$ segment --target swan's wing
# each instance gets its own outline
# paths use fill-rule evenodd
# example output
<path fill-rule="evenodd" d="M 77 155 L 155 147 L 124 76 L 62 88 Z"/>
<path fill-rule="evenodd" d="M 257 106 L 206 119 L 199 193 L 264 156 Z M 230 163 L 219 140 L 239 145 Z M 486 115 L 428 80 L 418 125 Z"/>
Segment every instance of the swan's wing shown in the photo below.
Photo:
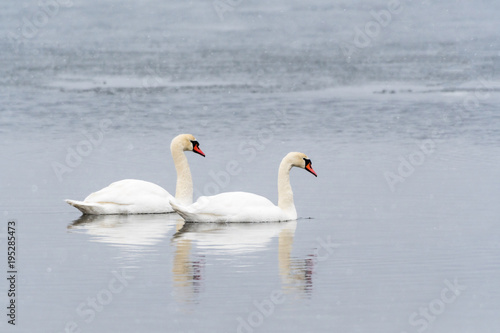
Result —
<path fill-rule="evenodd" d="M 153 183 L 140 180 L 128 179 L 125 180 L 117 181 L 102 189 L 87 196 L 84 201 L 90 203 L 108 203 L 120 205 L 135 205 L 146 204 L 151 205 L 155 201 L 167 202 L 173 197 L 168 192 L 161 187 Z"/>
<path fill-rule="evenodd" d="M 266 198 L 255 194 L 243 192 L 229 192 L 211 196 L 201 197 L 193 204 L 189 206 L 172 205 L 175 210 L 187 221 L 200 222 L 255 222 L 275 220 L 280 220 L 282 214 L 281 210 Z"/>
<path fill-rule="evenodd" d="M 200 197 L 191 207 L 196 212 L 201 212 L 209 214 L 220 215 L 234 214 L 241 211 L 243 209 L 256 209 L 271 208 L 276 206 L 271 201 L 264 197 L 252 193 L 242 192 L 227 192 L 216 195 Z"/>
<path fill-rule="evenodd" d="M 168 213 L 174 211 L 168 202 L 174 198 L 168 192 L 156 184 L 139 180 L 128 179 L 116 182 L 100 190 L 89 195 L 84 201 L 66 200 L 66 202 L 80 210 L 85 214 L 138 214 L 161 213 Z"/>

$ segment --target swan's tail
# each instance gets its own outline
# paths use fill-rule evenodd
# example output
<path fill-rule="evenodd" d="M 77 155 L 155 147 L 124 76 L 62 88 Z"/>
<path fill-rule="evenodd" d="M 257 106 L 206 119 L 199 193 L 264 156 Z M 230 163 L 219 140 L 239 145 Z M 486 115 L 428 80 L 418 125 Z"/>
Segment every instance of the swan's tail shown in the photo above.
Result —
<path fill-rule="evenodd" d="M 66 202 L 72 206 L 73 206 L 79 210 L 84 214 L 95 215 L 102 214 L 102 207 L 103 206 L 98 203 L 92 203 L 73 200 L 66 199 L 65 202 Z"/>
<path fill-rule="evenodd" d="M 175 199 L 171 199 L 169 202 L 172 207 L 176 213 L 180 215 L 185 221 L 191 221 L 193 217 L 193 214 L 190 212 L 189 207 L 183 206 L 176 201 Z"/>

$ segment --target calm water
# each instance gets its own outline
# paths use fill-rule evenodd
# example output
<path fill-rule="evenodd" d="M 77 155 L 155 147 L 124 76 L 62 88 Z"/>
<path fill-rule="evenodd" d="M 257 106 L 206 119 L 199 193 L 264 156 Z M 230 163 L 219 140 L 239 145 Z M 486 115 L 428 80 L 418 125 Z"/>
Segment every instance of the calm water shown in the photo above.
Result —
<path fill-rule="evenodd" d="M 17 326 L 7 325 L 7 280 L 1 281 L 1 332 L 246 332 L 497 332 L 500 325 L 499 252 L 500 138 L 499 3 L 495 1 L 466 2 L 462 1 L 405 1 L 387 18 L 388 1 L 268 1 L 193 1 L 172 4 L 156 0 L 133 2 L 72 0 L 44 9 L 35 1 L 0 4 L 0 162 L 1 268 L 6 273 L 7 220 L 17 220 Z M 135 178 L 154 182 L 174 193 L 175 174 L 169 151 L 170 140 L 179 133 L 195 134 L 207 158 L 188 153 L 197 196 L 235 190 L 259 193 L 277 202 L 276 176 L 280 159 L 291 150 L 309 154 L 319 178 L 294 168 L 291 177 L 299 220 L 282 223 L 234 224 L 184 224 L 177 215 L 83 217 L 62 199 L 80 199 L 118 179 Z M 227 176 L 228 161 L 239 166 L 237 175 Z"/>

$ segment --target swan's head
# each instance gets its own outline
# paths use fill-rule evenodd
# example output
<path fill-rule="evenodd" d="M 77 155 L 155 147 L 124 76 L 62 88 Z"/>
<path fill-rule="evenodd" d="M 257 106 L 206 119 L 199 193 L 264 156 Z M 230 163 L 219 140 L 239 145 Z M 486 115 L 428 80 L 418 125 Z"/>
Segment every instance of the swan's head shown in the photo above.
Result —
<path fill-rule="evenodd" d="M 312 163 L 308 156 L 302 153 L 296 152 L 290 152 L 285 158 L 291 165 L 293 167 L 297 167 L 302 168 L 313 174 L 313 175 L 317 177 L 316 173 L 312 167 Z"/>
<path fill-rule="evenodd" d="M 199 144 L 198 142 L 193 135 L 189 134 L 180 134 L 173 139 L 171 143 L 171 151 L 174 151 L 175 149 L 179 149 L 183 151 L 192 151 L 204 157 L 205 157 L 205 155 L 201 149 L 199 148 Z"/>

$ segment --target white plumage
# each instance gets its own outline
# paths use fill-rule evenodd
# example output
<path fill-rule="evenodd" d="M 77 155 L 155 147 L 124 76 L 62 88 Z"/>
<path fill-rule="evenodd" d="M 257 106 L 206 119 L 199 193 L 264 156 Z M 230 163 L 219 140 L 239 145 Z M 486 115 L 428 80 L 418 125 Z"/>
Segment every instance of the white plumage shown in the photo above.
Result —
<path fill-rule="evenodd" d="M 175 200 L 170 201 L 173 208 L 185 221 L 196 222 L 258 222 L 283 221 L 296 219 L 296 212 L 288 214 L 265 197 L 250 193 L 244 192 L 227 192 L 216 195 L 200 197 L 196 202 L 188 206 L 183 206 L 175 203 Z"/>
<path fill-rule="evenodd" d="M 266 198 L 255 194 L 244 192 L 229 192 L 211 196 L 205 196 L 201 197 L 194 203 L 190 205 L 184 205 L 173 198 L 170 203 L 174 210 L 188 222 L 264 222 L 296 220 L 297 214 L 293 199 L 293 194 L 290 183 L 289 174 L 292 167 L 298 167 L 303 168 L 312 173 L 316 176 L 310 161 L 305 154 L 293 152 L 286 155 L 280 164 L 278 176 L 278 190 L 279 198 L 277 206 Z"/>
<path fill-rule="evenodd" d="M 127 179 L 115 182 L 104 188 L 87 196 L 84 201 L 70 200 L 64 200 L 69 204 L 77 208 L 84 214 L 100 215 L 103 214 L 142 214 L 171 213 L 173 210 L 169 201 L 175 198 L 170 193 L 161 187 L 153 183 L 140 180 L 130 179 Z M 188 205 L 192 203 L 193 199 L 193 187 L 191 174 L 186 156 L 183 151 L 192 151 L 205 157 L 193 135 L 187 134 L 181 134 L 174 138 L 171 143 L 171 151 L 177 174 L 177 178 L 175 199 L 180 203 Z"/>
<path fill-rule="evenodd" d="M 168 201 L 174 198 L 170 193 L 161 187 L 153 183 L 140 180 L 130 179 L 113 182 L 109 186 L 91 194 L 82 201 L 70 200 L 64 200 L 69 204 L 77 208 L 85 214 L 99 215 L 104 214 L 135 214 L 158 213 L 168 213 L 174 211 Z"/>

